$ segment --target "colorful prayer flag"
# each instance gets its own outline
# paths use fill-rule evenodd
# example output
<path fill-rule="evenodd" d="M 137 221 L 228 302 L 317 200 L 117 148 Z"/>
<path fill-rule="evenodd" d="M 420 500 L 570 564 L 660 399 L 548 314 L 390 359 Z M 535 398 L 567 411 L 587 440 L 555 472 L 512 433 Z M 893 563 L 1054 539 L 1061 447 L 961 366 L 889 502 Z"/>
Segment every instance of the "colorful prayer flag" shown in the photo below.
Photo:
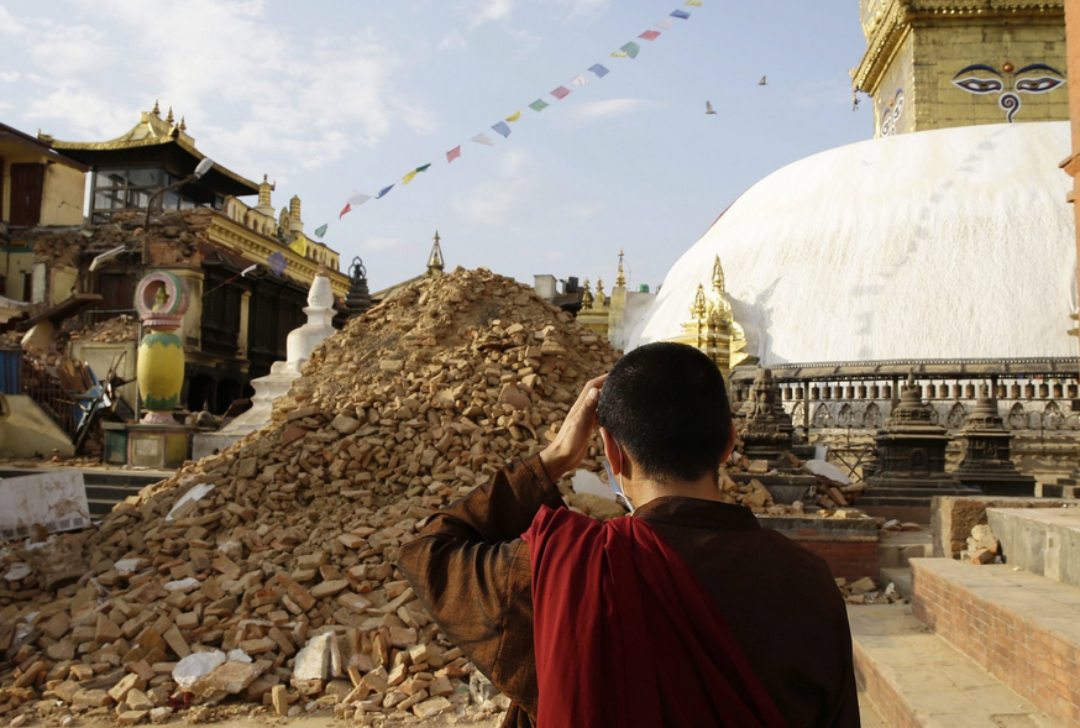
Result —
<path fill-rule="evenodd" d="M 461 157 L 461 147 L 460 145 L 446 153 L 447 161 L 449 164 L 456 159 Z"/>
<path fill-rule="evenodd" d="M 621 51 L 615 51 L 610 54 L 611 57 L 624 58 L 625 58 L 629 55 L 625 52 Z"/>
<path fill-rule="evenodd" d="M 405 185 L 409 184 L 418 173 L 414 170 L 406 174 L 402 179 L 402 184 Z"/>
<path fill-rule="evenodd" d="M 339 220 L 346 214 L 352 210 L 351 204 L 347 202 L 345 206 L 339 214 Z"/>
<path fill-rule="evenodd" d="M 494 142 L 488 137 L 482 133 L 472 138 L 472 141 L 483 145 L 490 146 L 494 146 Z"/>
<path fill-rule="evenodd" d="M 541 112 L 545 108 L 549 106 L 547 102 L 538 99 L 529 105 L 530 108 L 537 112 Z"/>
<path fill-rule="evenodd" d="M 354 208 L 359 206 L 372 199 L 368 194 L 359 193 L 354 191 L 353 195 L 346 201 Z"/>
<path fill-rule="evenodd" d="M 600 64 L 595 64 L 588 69 L 588 70 L 594 73 L 598 78 L 602 78 L 610 72 L 607 68 Z"/>
<path fill-rule="evenodd" d="M 505 122 L 501 121 L 491 127 L 493 130 L 501 135 L 505 138 L 509 136 L 511 132 L 509 125 Z"/>
<path fill-rule="evenodd" d="M 291 250 L 299 255 L 306 257 L 308 247 L 307 243 L 308 243 L 307 239 L 301 234 L 288 245 Z"/>
<path fill-rule="evenodd" d="M 281 251 L 277 251 L 270 256 L 267 260 L 267 265 L 272 272 L 277 276 L 281 276 L 289 263 Z"/>
<path fill-rule="evenodd" d="M 395 185 L 392 184 L 382 189 L 379 193 L 378 193 L 374 199 L 378 200 L 384 197 Z"/>
<path fill-rule="evenodd" d="M 634 42 L 630 42 L 619 49 L 632 59 L 636 58 L 640 51 L 640 45 Z"/>
<path fill-rule="evenodd" d="M 324 237 L 326 233 L 328 228 L 328 224 L 325 224 L 315 230 L 315 235 L 320 238 Z"/>
<path fill-rule="evenodd" d="M 681 9 L 677 9 L 670 14 L 671 18 L 672 17 L 680 19 L 690 19 L 690 13 Z"/>
<path fill-rule="evenodd" d="M 551 92 L 551 95 L 560 100 L 564 99 L 567 96 L 571 93 L 569 90 L 562 86 L 561 86 Z"/>
<path fill-rule="evenodd" d="M 654 41 L 660 35 L 659 31 L 652 30 L 648 30 L 639 35 L 640 38 L 650 41 Z"/>
<path fill-rule="evenodd" d="M 514 122 L 518 121 L 521 117 L 523 112 L 522 111 L 518 111 L 513 114 L 505 119 L 505 121 L 510 122 Z"/>
<path fill-rule="evenodd" d="M 686 6 L 694 6 L 701 7 L 703 4 L 701 0 L 688 0 L 683 4 Z"/>
<path fill-rule="evenodd" d="M 657 23 L 657 27 L 663 30 L 670 30 L 673 26 L 673 20 L 670 18 L 666 18 Z"/>
<path fill-rule="evenodd" d="M 580 74 L 570 81 L 573 85 L 584 86 L 588 84 L 589 80 L 587 76 L 583 74 Z"/>

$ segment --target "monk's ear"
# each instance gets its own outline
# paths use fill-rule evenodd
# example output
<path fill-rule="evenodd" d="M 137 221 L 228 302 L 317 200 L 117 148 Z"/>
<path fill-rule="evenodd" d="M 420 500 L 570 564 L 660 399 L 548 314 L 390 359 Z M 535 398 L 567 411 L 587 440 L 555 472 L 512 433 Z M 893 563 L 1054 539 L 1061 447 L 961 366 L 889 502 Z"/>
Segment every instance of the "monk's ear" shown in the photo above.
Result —
<path fill-rule="evenodd" d="M 604 446 L 605 452 L 605 456 L 611 466 L 613 473 L 617 475 L 623 472 L 624 467 L 622 450 L 608 431 L 604 427 L 600 427 L 599 430 Z"/>
<path fill-rule="evenodd" d="M 726 463 L 734 450 L 736 443 L 737 435 L 735 423 L 733 421 L 732 423 L 729 434 L 728 442 L 721 460 L 721 464 Z"/>

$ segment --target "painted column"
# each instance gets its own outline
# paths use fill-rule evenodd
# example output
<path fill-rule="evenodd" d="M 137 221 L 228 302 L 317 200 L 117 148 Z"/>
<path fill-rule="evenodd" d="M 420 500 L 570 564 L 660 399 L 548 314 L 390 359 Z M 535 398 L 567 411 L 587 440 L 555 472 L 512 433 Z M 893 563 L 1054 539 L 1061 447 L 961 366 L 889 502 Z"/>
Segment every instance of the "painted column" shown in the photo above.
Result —
<path fill-rule="evenodd" d="M 149 424 L 175 424 L 172 413 L 179 403 L 184 380 L 184 357 L 183 342 L 177 333 L 189 304 L 188 290 L 183 280 L 173 273 L 158 271 L 144 277 L 136 292 L 135 303 L 146 331 L 138 349 L 137 378 L 144 408 L 147 412 L 141 422 Z"/>

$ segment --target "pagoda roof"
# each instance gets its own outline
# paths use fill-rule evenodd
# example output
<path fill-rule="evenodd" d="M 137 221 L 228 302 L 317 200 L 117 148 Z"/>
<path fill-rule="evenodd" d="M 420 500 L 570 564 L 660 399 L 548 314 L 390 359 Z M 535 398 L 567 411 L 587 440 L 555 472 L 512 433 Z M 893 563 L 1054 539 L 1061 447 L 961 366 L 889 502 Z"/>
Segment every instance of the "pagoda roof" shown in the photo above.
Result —
<path fill-rule="evenodd" d="M 109 141 L 95 142 L 75 142 L 55 140 L 48 136 L 39 134 L 40 140 L 79 162 L 96 167 L 123 165 L 151 160 L 167 163 L 182 174 L 190 174 L 206 156 L 196 148 L 194 138 L 187 134 L 184 122 L 173 123 L 171 109 L 167 119 L 162 120 L 156 111 L 142 112 L 140 122 L 123 135 Z M 238 197 L 257 194 L 259 189 L 256 183 L 224 167 L 215 161 L 214 166 L 200 182 L 222 194 Z"/>
<path fill-rule="evenodd" d="M 10 126 L 0 123 L 0 142 L 11 142 L 40 154 L 56 162 L 83 172 L 89 171 L 86 165 L 66 155 L 57 152 L 47 140 L 36 138 Z"/>

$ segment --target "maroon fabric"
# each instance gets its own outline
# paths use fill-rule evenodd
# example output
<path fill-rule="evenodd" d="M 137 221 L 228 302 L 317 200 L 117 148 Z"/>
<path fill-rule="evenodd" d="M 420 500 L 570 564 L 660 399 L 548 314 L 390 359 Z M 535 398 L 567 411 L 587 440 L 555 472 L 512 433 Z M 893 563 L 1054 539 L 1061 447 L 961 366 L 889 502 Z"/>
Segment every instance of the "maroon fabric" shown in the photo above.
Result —
<path fill-rule="evenodd" d="M 716 726 L 780 728 L 786 725 L 779 710 L 756 676 L 714 602 L 680 556 L 642 519 L 625 517 L 602 524 L 568 510 L 542 507 L 524 537 L 531 552 L 535 655 L 539 693 L 536 728 L 609 727 L 659 728 L 663 726 Z"/>

